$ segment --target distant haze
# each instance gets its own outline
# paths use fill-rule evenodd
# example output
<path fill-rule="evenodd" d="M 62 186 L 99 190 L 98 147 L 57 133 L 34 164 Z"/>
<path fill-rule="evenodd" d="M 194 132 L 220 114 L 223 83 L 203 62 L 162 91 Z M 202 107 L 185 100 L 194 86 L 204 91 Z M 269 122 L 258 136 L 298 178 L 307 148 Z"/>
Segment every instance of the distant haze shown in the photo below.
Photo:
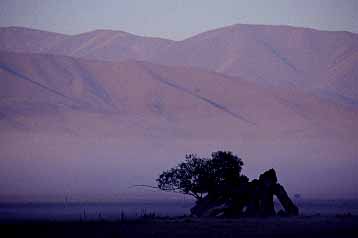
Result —
<path fill-rule="evenodd" d="M 141 35 L 163 37 L 177 40 L 186 38 L 203 31 L 237 23 L 280 25 L 287 25 L 316 28 L 323 30 L 342 30 L 354 32 L 358 32 L 358 1 L 354 0 L 255 0 L 197 0 L 193 1 L 185 0 L 156 0 L 152 1 L 134 0 L 78 0 L 74 1 L 66 0 L 61 1 L 53 0 L 1 0 L 0 5 L 0 26 L 20 26 L 70 34 L 75 34 L 97 29 L 104 29 L 121 30 Z"/>

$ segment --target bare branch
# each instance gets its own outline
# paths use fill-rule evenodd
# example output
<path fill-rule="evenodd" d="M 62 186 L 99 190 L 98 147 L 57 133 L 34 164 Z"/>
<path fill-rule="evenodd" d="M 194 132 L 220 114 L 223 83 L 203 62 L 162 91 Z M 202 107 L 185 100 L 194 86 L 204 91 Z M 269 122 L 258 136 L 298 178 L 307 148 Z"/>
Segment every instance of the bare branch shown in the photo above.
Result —
<path fill-rule="evenodd" d="M 177 193 L 181 194 L 185 194 L 190 195 L 197 199 L 200 198 L 199 196 L 193 193 L 187 192 L 189 193 L 185 193 L 180 191 L 168 189 L 167 190 L 165 189 L 161 189 L 155 186 L 148 185 L 144 185 L 140 184 L 138 185 L 133 185 L 128 187 L 128 188 L 141 187 L 145 187 L 154 189 L 166 192 Z"/>

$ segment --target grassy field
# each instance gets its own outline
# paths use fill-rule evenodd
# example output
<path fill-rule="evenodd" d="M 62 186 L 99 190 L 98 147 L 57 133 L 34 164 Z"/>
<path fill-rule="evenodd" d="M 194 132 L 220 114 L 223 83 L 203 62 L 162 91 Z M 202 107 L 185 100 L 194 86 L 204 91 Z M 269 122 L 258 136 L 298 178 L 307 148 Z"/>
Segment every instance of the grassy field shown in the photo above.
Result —
<path fill-rule="evenodd" d="M 358 217 L 354 216 L 343 216 L 339 217 L 333 216 L 316 216 L 306 217 L 302 216 L 293 218 L 274 218 L 260 219 L 254 218 L 232 219 L 205 219 L 183 218 L 145 218 L 133 220 L 114 221 L 60 222 L 42 222 L 38 221 L 34 222 L 8 222 L 0 225 L 0 237 L 67 237 L 84 237 L 88 238 L 97 237 L 128 237 L 132 238 L 143 237 L 203 237 L 207 238 L 216 237 L 223 237 L 227 238 L 234 237 L 327 237 L 358 237 Z"/>

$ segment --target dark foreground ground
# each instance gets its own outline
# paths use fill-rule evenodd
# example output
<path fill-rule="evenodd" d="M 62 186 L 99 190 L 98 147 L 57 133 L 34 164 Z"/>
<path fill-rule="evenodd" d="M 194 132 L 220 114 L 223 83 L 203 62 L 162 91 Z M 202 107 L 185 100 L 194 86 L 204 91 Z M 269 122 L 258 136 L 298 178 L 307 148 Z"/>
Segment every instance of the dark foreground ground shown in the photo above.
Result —
<path fill-rule="evenodd" d="M 203 237 L 207 238 L 214 237 L 224 237 L 226 238 L 235 237 L 328 237 L 358 237 L 358 216 L 329 216 L 331 217 L 317 216 L 305 217 L 304 216 L 292 218 L 278 218 L 256 219 L 252 218 L 234 219 L 205 219 L 183 218 L 172 218 L 160 219 L 152 218 L 132 220 L 126 220 L 114 222 L 105 221 L 85 222 L 42 222 L 38 221 L 34 222 L 9 222 L 0 224 L 0 237 L 49 237 L 53 238 L 62 237 L 83 237 L 87 238 L 98 237 L 129 237 L 133 238 L 142 237 Z"/>

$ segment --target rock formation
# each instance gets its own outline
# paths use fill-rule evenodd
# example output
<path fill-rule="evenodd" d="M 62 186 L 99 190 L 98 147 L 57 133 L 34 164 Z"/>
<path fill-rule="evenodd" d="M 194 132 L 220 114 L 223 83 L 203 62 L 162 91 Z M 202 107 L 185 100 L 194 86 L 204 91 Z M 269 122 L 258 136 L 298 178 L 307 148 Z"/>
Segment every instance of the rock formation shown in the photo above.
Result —
<path fill-rule="evenodd" d="M 259 179 L 255 179 L 250 182 L 246 181 L 242 182 L 239 187 L 228 188 L 224 191 L 217 191 L 214 193 L 208 194 L 203 198 L 197 201 L 195 206 L 191 210 L 191 214 L 198 217 L 215 217 L 222 216 L 227 217 L 256 216 L 267 217 L 276 215 L 273 198 L 275 194 L 285 211 L 280 212 L 281 215 L 294 216 L 299 214 L 299 210 L 289 197 L 283 186 L 278 183 L 276 173 L 274 169 L 270 169 L 259 176 Z"/>

